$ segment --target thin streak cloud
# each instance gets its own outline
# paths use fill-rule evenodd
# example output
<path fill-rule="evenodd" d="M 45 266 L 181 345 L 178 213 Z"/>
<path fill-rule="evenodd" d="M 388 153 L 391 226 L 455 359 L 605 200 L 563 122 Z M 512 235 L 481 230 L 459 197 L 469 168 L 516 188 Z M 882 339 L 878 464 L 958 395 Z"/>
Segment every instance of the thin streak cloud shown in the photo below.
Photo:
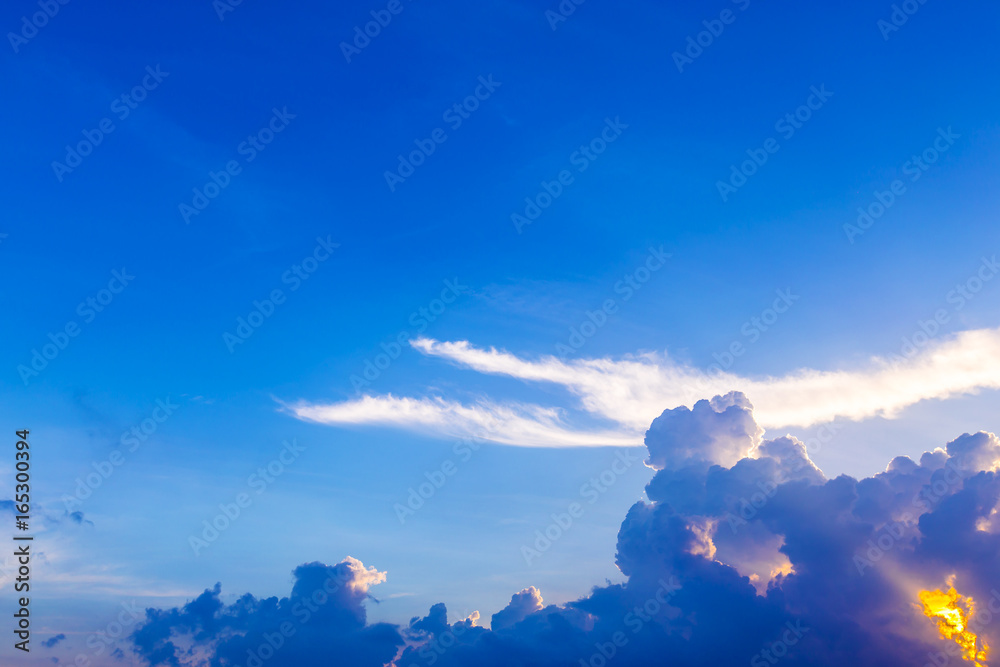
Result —
<path fill-rule="evenodd" d="M 302 420 L 325 424 L 394 426 L 447 437 L 476 437 L 502 444 L 529 447 L 636 446 L 641 444 L 641 433 L 633 436 L 612 431 L 575 430 L 565 423 L 558 409 L 518 404 L 500 404 L 484 401 L 471 406 L 436 397 L 420 399 L 390 396 L 365 396 L 356 400 L 327 404 L 299 403 L 286 409 Z"/>
<path fill-rule="evenodd" d="M 573 426 L 563 409 L 492 399 L 466 404 L 436 396 L 414 398 L 379 395 L 333 403 L 300 402 L 287 408 L 299 419 L 333 425 L 380 425 L 414 430 L 447 437 L 478 437 L 508 445 L 532 447 L 571 447 L 639 445 L 646 426 L 664 404 L 689 405 L 702 398 L 737 390 L 753 399 L 759 423 L 766 428 L 815 426 L 840 418 L 857 421 L 875 417 L 896 418 L 903 410 L 925 400 L 946 399 L 1000 387 L 1000 329 L 981 329 L 962 332 L 933 342 L 911 356 L 873 357 L 862 367 L 849 370 L 824 371 L 804 368 L 782 376 L 748 377 L 726 372 L 709 372 L 673 361 L 667 354 L 645 353 L 617 359 L 605 358 L 565 361 L 549 355 L 533 361 L 496 348 L 479 348 L 466 341 L 445 342 L 422 338 L 410 342 L 417 351 L 480 373 L 559 385 L 576 397 L 587 426 Z M 594 418 L 608 422 L 606 428 L 594 428 Z"/>

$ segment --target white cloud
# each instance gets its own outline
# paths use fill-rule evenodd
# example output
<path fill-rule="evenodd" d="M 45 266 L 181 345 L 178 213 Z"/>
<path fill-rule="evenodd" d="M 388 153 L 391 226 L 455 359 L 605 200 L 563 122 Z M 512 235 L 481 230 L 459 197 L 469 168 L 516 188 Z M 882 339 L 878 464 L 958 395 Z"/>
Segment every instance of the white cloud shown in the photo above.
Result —
<path fill-rule="evenodd" d="M 314 404 L 302 403 L 287 407 L 293 414 L 303 420 L 326 424 L 385 425 L 407 428 L 441 436 L 454 437 L 474 437 L 510 445 L 532 447 L 625 446 L 641 444 L 641 436 L 625 434 L 615 431 L 573 430 L 562 421 L 559 410 L 528 405 L 483 402 L 473 405 L 465 405 L 436 397 L 415 399 L 386 396 L 365 396 L 356 400 L 327 404 Z"/>
<path fill-rule="evenodd" d="M 290 408 L 300 419 L 331 424 L 379 424 L 420 430 L 447 436 L 476 436 L 511 445 L 546 447 L 596 446 L 641 444 L 643 432 L 663 410 L 735 390 L 745 393 L 754 404 L 757 421 L 766 428 L 798 426 L 807 427 L 840 419 L 861 420 L 877 416 L 892 418 L 904 409 L 924 400 L 950 398 L 1000 386 L 1000 329 L 983 329 L 964 332 L 932 343 L 908 359 L 873 358 L 860 369 L 825 371 L 802 369 L 780 377 L 745 377 L 730 373 L 709 373 L 674 361 L 665 355 L 652 353 L 624 357 L 564 361 L 550 355 L 532 361 L 501 350 L 477 348 L 466 341 L 445 342 L 421 338 L 410 343 L 421 352 L 481 373 L 560 385 L 576 397 L 583 412 L 613 424 L 609 429 L 572 428 L 558 409 L 511 402 L 488 401 L 467 405 L 439 398 L 399 398 L 388 394 L 329 404 L 300 403 Z"/>
<path fill-rule="evenodd" d="M 365 567 L 363 563 L 359 560 L 348 555 L 341 564 L 345 564 L 352 574 L 351 579 L 346 583 L 347 587 L 353 591 L 363 594 L 368 594 L 370 587 L 386 582 L 387 577 L 387 573 L 378 571 L 375 567 Z"/>

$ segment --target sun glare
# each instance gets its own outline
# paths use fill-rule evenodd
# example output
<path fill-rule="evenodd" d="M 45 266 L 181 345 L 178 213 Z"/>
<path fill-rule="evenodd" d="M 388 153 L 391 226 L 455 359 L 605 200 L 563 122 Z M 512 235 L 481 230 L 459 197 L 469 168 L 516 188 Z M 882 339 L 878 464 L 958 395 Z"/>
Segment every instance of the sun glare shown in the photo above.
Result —
<path fill-rule="evenodd" d="M 962 659 L 975 663 L 975 667 L 988 667 L 986 661 L 990 647 L 969 628 L 969 619 L 973 617 L 975 612 L 974 599 L 958 593 L 952 584 L 953 579 L 948 580 L 948 591 L 936 590 L 919 591 L 919 598 L 923 606 L 923 613 L 929 618 L 937 621 L 938 629 L 942 638 L 953 640 L 961 650 Z"/>

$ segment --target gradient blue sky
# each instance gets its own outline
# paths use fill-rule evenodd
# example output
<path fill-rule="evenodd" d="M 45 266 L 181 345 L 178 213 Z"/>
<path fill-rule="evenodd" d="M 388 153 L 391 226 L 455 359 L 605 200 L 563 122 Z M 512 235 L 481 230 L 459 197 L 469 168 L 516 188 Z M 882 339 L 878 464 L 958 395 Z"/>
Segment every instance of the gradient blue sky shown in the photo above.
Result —
<path fill-rule="evenodd" d="M 307 423 L 281 409 L 282 403 L 348 401 L 361 395 L 505 399 L 578 411 L 579 402 L 560 387 L 480 374 L 407 349 L 361 393 L 350 382 L 398 333 L 500 348 L 530 360 L 551 354 L 655 247 L 673 256 L 572 358 L 612 358 L 652 350 L 705 370 L 785 288 L 801 297 L 731 368 L 743 377 L 781 377 L 798 369 L 849 370 L 894 353 L 981 265 L 1000 250 L 997 221 L 1000 96 L 996 89 L 998 7 L 928 2 L 886 41 L 876 23 L 892 13 L 891 3 L 696 2 L 678 6 L 586 2 L 553 31 L 545 14 L 556 2 L 488 2 L 457 6 L 402 0 L 403 11 L 348 64 L 338 45 L 385 3 L 302 3 L 292 8 L 246 1 L 220 19 L 209 0 L 162 5 L 128 4 L 109 10 L 71 1 L 25 44 L 2 51 L 6 174 L 0 258 L 5 281 L 0 406 L 7 429 L 32 428 L 37 499 L 50 511 L 44 565 L 38 564 L 39 639 L 65 630 L 71 656 L 123 600 L 176 605 L 219 580 L 229 592 L 281 593 L 298 563 L 354 556 L 389 573 L 371 618 L 402 621 L 443 600 L 454 613 L 498 611 L 515 591 L 534 584 L 559 603 L 620 575 L 612 563 L 618 526 L 651 474 L 638 463 L 543 558 L 528 566 L 518 549 L 614 460 L 615 448 L 525 448 L 486 444 L 403 526 L 392 507 L 453 455 L 454 437 L 374 425 L 347 427 Z M 891 418 L 842 419 L 835 439 L 812 457 L 827 474 L 870 475 L 898 454 L 916 455 L 971 429 L 1000 430 L 996 389 L 952 400 L 918 402 Z M 179 408 L 80 508 L 93 526 L 58 523 L 64 495 L 168 396 Z M 306 450 L 209 549 L 195 557 L 187 539 L 293 438 Z M 849 242 L 843 227 L 898 177 L 910 156 L 932 146 L 940 128 L 951 128 L 960 138 L 865 234 Z M 534 223 L 518 232 L 510 219 L 603 128 L 607 117 L 629 125 Z M 998 327 L 1000 281 L 989 284 L 942 328 L 942 334 Z M 185 223 L 177 207 L 233 158 L 243 169 L 204 212 Z M 771 136 L 781 149 L 725 203 L 715 184 Z M 440 126 L 449 138 L 393 193 L 382 174 Z M 670 56 L 728 6 L 737 19 L 680 74 Z M 278 287 L 288 300 L 231 354 L 222 335 Z M 117 126 L 74 171 L 57 180 L 51 165 L 106 116 Z M 17 369 L 71 320 L 82 331 L 26 387 Z M 807 101 L 812 86 L 825 86 L 834 96 L 787 141 L 774 123 Z M 244 163 L 237 146 L 267 124 L 275 107 L 296 116 L 256 158 Z M 124 121 L 111 110 L 112 101 L 141 82 L 148 66 L 170 73 Z M 341 246 L 294 292 L 281 278 L 328 236 Z M 123 267 L 136 279 L 90 322 L 76 311 Z M 475 90 L 482 75 L 502 85 L 456 130 L 441 115 Z M 410 318 L 440 294 L 449 279 L 469 288 L 422 332 Z M 16 30 L 37 5 L 19 1 L 2 10 L 4 32 Z M 786 429 L 806 440 L 815 428 Z"/>

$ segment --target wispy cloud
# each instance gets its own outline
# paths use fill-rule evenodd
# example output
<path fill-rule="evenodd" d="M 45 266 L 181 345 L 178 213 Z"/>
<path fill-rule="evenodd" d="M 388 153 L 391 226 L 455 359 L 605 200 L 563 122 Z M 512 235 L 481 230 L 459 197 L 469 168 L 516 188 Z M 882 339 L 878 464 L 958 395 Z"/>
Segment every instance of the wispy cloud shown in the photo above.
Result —
<path fill-rule="evenodd" d="M 561 419 L 561 410 L 513 403 L 501 404 L 484 401 L 469 406 L 437 397 L 413 399 L 390 396 L 365 396 L 356 400 L 327 404 L 301 403 L 287 407 L 293 414 L 303 420 L 329 424 L 367 424 L 395 426 L 448 437 L 477 437 L 508 445 L 536 447 L 622 446 L 638 444 L 635 438 L 617 431 L 600 431 L 574 430 Z"/>
<path fill-rule="evenodd" d="M 873 358 L 858 369 L 828 371 L 803 369 L 778 377 L 746 377 L 726 372 L 712 373 L 676 362 L 664 354 L 650 353 L 617 358 L 562 360 L 550 355 L 531 360 L 494 348 L 479 348 L 466 341 L 444 342 L 422 338 L 410 342 L 417 351 L 480 373 L 559 385 L 575 396 L 589 423 L 595 418 L 611 422 L 608 427 L 573 426 L 562 409 L 488 399 L 468 405 L 438 397 L 404 398 L 385 395 L 327 404 L 303 402 L 288 407 L 298 418 L 321 423 L 384 425 L 448 436 L 476 436 L 509 445 L 543 447 L 638 445 L 648 424 L 665 409 L 736 390 L 744 392 L 753 401 L 758 422 L 766 428 L 789 426 L 808 427 L 842 418 L 858 420 L 879 416 L 892 419 L 906 408 L 924 400 L 949 398 L 1000 387 L 1000 329 L 969 330 L 934 342 L 909 357 Z"/>

